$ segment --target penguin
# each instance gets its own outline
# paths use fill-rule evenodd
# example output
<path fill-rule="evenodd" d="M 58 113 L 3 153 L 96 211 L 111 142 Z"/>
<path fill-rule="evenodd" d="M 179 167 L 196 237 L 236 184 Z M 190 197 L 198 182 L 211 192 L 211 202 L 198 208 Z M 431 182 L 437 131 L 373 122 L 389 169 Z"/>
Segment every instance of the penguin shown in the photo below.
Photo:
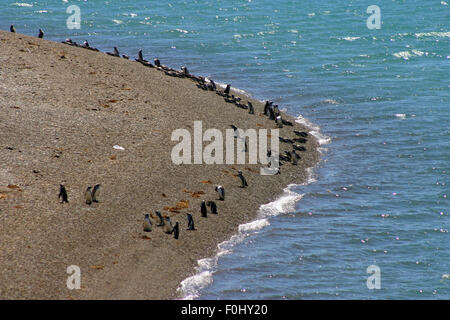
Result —
<path fill-rule="evenodd" d="M 10 28 L 10 32 L 16 33 L 16 30 L 13 24 L 12 26 L 11 24 Z"/>
<path fill-rule="evenodd" d="M 269 114 L 269 120 L 275 120 L 275 114 L 272 106 L 269 106 L 269 110 L 268 108 Z"/>
<path fill-rule="evenodd" d="M 160 61 L 158 58 L 155 58 L 154 61 L 155 66 L 160 67 L 161 66 Z"/>
<path fill-rule="evenodd" d="M 294 132 L 297 136 L 306 137 L 308 136 L 308 133 L 304 132 L 302 132 L 294 130 Z"/>
<path fill-rule="evenodd" d="M 301 143 L 305 143 L 308 141 L 304 138 L 296 138 L 294 139 L 293 140 L 293 141 Z"/>
<path fill-rule="evenodd" d="M 122 54 L 122 58 L 129 60 L 129 56 L 125 54 Z"/>
<path fill-rule="evenodd" d="M 90 46 L 87 40 L 85 40 L 82 46 L 82 47 L 86 48 L 90 48 Z"/>
<path fill-rule="evenodd" d="M 92 193 L 91 191 L 92 187 L 90 186 L 86 189 L 85 194 L 85 196 L 86 204 L 91 205 L 92 203 Z"/>
<path fill-rule="evenodd" d="M 306 148 L 302 146 L 296 145 L 294 144 L 293 146 L 294 150 L 302 151 L 306 151 Z"/>
<path fill-rule="evenodd" d="M 100 184 L 96 184 L 93 189 L 92 192 L 92 201 L 97 203 L 98 202 L 97 197 L 99 193 L 101 185 Z"/>
<path fill-rule="evenodd" d="M 285 125 L 289 126 L 293 126 L 293 123 L 290 121 L 283 119 L 282 118 L 282 123 Z"/>
<path fill-rule="evenodd" d="M 210 207 L 211 213 L 214 214 L 218 214 L 217 210 L 217 206 L 215 202 L 213 201 L 208 201 L 207 204 L 208 207 Z"/>
<path fill-rule="evenodd" d="M 171 234 L 173 231 L 173 227 L 171 223 L 170 217 L 167 216 L 165 219 L 165 223 L 163 227 L 163 231 L 167 234 Z"/>
<path fill-rule="evenodd" d="M 248 103 L 249 114 L 254 114 L 254 108 L 251 102 L 249 100 Z"/>
<path fill-rule="evenodd" d="M 240 178 L 242 185 L 241 183 L 241 188 L 244 188 L 248 186 L 248 184 L 244 176 L 243 175 L 241 170 L 238 170 L 238 177 Z"/>
<path fill-rule="evenodd" d="M 225 197 L 225 191 L 223 187 L 223 186 L 218 185 L 220 186 L 215 186 L 215 190 L 219 195 L 219 199 L 223 201 L 224 201 Z"/>
<path fill-rule="evenodd" d="M 109 52 L 106 52 L 107 54 L 112 56 L 119 57 L 120 57 L 119 51 L 118 51 L 117 47 L 114 47 L 114 49 L 113 53 Z"/>
<path fill-rule="evenodd" d="M 201 203 L 201 217 L 205 217 L 206 219 L 207 215 L 207 210 L 205 201 L 204 199 Z"/>
<path fill-rule="evenodd" d="M 60 184 L 60 191 L 58 197 L 59 198 L 61 198 L 63 204 L 64 202 L 68 203 L 68 197 L 67 192 L 64 185 Z"/>
<path fill-rule="evenodd" d="M 278 128 L 282 128 L 283 126 L 283 124 L 281 116 L 277 116 L 275 121 L 276 121 Z"/>
<path fill-rule="evenodd" d="M 268 116 L 270 115 L 269 111 L 270 107 L 271 106 L 273 102 L 271 101 L 267 101 L 265 102 L 264 111 L 264 115 Z"/>
<path fill-rule="evenodd" d="M 44 37 L 44 33 L 42 29 L 39 29 L 38 39 L 39 38 L 43 38 Z"/>
<path fill-rule="evenodd" d="M 295 151 L 294 149 L 292 152 L 291 150 L 291 160 L 293 165 L 297 165 L 298 161 L 301 158 Z"/>
<path fill-rule="evenodd" d="M 186 66 L 182 66 L 181 69 L 183 74 L 185 75 L 189 75 L 189 74 L 188 70 Z"/>
<path fill-rule="evenodd" d="M 73 45 L 73 40 L 72 42 L 71 38 L 66 38 L 64 42 L 63 40 L 62 43 L 70 45 Z"/>
<path fill-rule="evenodd" d="M 174 237 L 174 239 L 178 239 L 179 237 L 179 223 L 178 220 L 175 224 L 175 225 L 172 230 Z"/>
<path fill-rule="evenodd" d="M 142 50 L 141 48 L 138 52 L 138 59 L 135 60 L 137 61 L 146 61 L 143 57 Z"/>
<path fill-rule="evenodd" d="M 160 220 L 160 222 L 156 225 L 159 227 L 163 226 L 165 225 L 163 217 L 161 215 L 160 211 L 155 211 L 155 212 L 157 216 Z"/>
<path fill-rule="evenodd" d="M 227 84 L 227 85 L 224 91 L 224 94 L 229 95 L 231 86 L 229 85 L 231 84 Z"/>
<path fill-rule="evenodd" d="M 278 108 L 278 105 L 274 105 L 273 107 L 273 111 L 275 116 L 275 118 L 280 115 L 280 112 Z"/>
<path fill-rule="evenodd" d="M 192 231 L 196 230 L 194 225 L 194 221 L 192 215 L 189 213 L 187 213 L 188 225 L 188 226 L 187 230 L 191 230 Z"/>
<path fill-rule="evenodd" d="M 149 214 L 145 214 L 143 225 L 143 228 L 144 232 L 151 232 L 152 230 L 152 225 L 151 221 L 149 217 Z"/>

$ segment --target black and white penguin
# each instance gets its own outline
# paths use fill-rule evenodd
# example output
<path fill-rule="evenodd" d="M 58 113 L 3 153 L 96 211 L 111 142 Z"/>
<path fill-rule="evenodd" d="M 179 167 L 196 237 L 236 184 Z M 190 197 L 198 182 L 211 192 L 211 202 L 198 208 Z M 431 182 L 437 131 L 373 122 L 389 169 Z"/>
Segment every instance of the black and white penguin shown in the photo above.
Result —
<path fill-rule="evenodd" d="M 249 112 L 249 114 L 254 114 L 254 108 L 251 102 L 250 101 L 246 102 L 248 103 L 248 107 L 247 105 Z"/>
<path fill-rule="evenodd" d="M 92 190 L 91 192 L 92 187 L 90 186 L 86 189 L 85 194 L 85 198 L 86 204 L 91 205 L 92 203 Z"/>
<path fill-rule="evenodd" d="M 157 225 L 159 227 L 163 226 L 165 225 L 164 220 L 160 212 L 161 211 L 155 211 L 156 214 L 160 221 L 159 222 Z"/>
<path fill-rule="evenodd" d="M 151 232 L 152 230 L 152 224 L 150 219 L 149 214 L 145 214 L 144 220 L 143 223 L 143 228 L 144 232 Z"/>
<path fill-rule="evenodd" d="M 165 219 L 165 223 L 163 227 L 163 231 L 167 234 L 171 234 L 173 231 L 173 227 L 171 222 L 170 217 L 167 216 Z"/>
<path fill-rule="evenodd" d="M 238 170 L 238 177 L 240 178 L 241 182 L 241 188 L 244 188 L 248 186 L 248 184 L 244 176 L 243 175 L 241 170 Z"/>
<path fill-rule="evenodd" d="M 42 29 L 39 29 L 38 38 L 43 38 L 44 37 L 44 33 Z"/>
<path fill-rule="evenodd" d="M 220 186 L 215 186 L 215 191 L 218 193 L 219 197 L 220 200 L 224 201 L 225 197 L 225 191 L 223 187 L 223 186 L 218 185 Z"/>
<path fill-rule="evenodd" d="M 209 205 L 212 214 L 218 214 L 217 210 L 217 206 L 215 202 L 213 201 L 208 201 L 207 204 L 208 207 Z"/>
<path fill-rule="evenodd" d="M 100 188 L 101 186 L 100 184 L 96 184 L 93 189 L 92 192 L 92 201 L 97 203 L 98 202 L 97 198 L 100 192 Z"/>
<path fill-rule="evenodd" d="M 16 33 L 16 30 L 13 24 L 12 26 L 11 24 L 10 28 L 10 32 Z"/>
<path fill-rule="evenodd" d="M 196 230 L 194 225 L 194 221 L 192 215 L 193 214 L 187 213 L 188 226 L 187 230 L 192 230 L 190 231 Z"/>
<path fill-rule="evenodd" d="M 68 203 L 68 197 L 66 189 L 64 185 L 62 184 L 60 184 L 60 191 L 58 197 L 59 198 L 61 198 L 61 202 L 64 203 L 64 202 Z"/>
<path fill-rule="evenodd" d="M 207 217 L 207 210 L 205 201 L 204 199 L 201 203 L 201 217 Z"/>
<path fill-rule="evenodd" d="M 178 239 L 179 237 L 179 222 L 177 221 L 174 226 L 172 231 L 174 236 L 174 239 Z"/>
<path fill-rule="evenodd" d="M 297 136 L 304 137 L 308 137 L 308 133 L 307 132 L 303 132 L 294 130 L 294 132 Z"/>

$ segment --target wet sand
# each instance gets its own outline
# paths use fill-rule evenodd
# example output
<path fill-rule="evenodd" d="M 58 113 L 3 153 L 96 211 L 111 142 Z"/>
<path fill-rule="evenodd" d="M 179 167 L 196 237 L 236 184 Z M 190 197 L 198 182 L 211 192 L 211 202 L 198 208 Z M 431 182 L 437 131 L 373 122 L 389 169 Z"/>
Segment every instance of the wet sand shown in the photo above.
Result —
<path fill-rule="evenodd" d="M 259 174 L 260 165 L 240 165 L 172 164 L 171 149 L 179 142 L 170 140 L 174 129 L 186 129 L 193 133 L 194 121 L 203 121 L 203 129 L 216 128 L 224 132 L 232 124 L 244 129 L 276 128 L 275 122 L 262 115 L 263 103 L 251 99 L 255 108 L 254 116 L 226 101 L 214 92 L 199 89 L 191 79 L 171 77 L 154 68 L 148 68 L 137 62 L 37 38 L 0 31 L 0 299 L 175 299 L 180 297 L 176 289 L 182 280 L 195 273 L 198 259 L 214 256 L 218 244 L 237 232 L 239 224 L 251 221 L 257 216 L 259 206 L 277 198 L 288 184 L 305 182 L 307 178 L 306 168 L 315 166 L 319 158 L 317 142 L 310 134 L 297 166 L 287 163 L 282 166 L 280 175 L 264 176 Z M 158 210 L 180 224 L 180 238 L 176 240 L 154 224 L 152 232 L 144 233 L 142 226 L 144 214 Z M 66 268 L 75 264 L 81 268 L 81 290 L 68 290 Z M 97 182 L 103 186 L 97 203 L 88 206 L 84 200 L 84 190 Z M 216 200 L 219 214 L 200 218 L 200 204 L 202 200 Z M 297 124 L 280 128 L 280 136 L 295 138 L 293 130 L 308 131 L 306 127 Z M 61 204 L 58 197 L 60 183 L 65 184 L 70 202 Z M 226 192 L 226 201 L 217 201 L 214 184 L 224 185 Z M 186 211 L 193 214 L 197 231 L 187 231 Z M 241 169 L 250 185 L 243 190 L 235 174 Z M 189 207 L 172 212 L 168 209 L 187 199 Z M 285 143 L 280 143 L 281 152 L 292 149 Z M 124 150 L 113 149 L 114 145 L 122 146 Z"/>

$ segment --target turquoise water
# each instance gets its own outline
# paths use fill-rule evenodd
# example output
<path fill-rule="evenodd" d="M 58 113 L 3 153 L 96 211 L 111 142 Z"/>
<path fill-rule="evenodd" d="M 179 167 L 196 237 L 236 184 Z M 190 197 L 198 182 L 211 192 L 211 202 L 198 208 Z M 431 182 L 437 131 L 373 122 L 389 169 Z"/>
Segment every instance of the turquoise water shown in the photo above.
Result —
<path fill-rule="evenodd" d="M 140 47 L 149 60 L 158 57 L 163 63 L 176 68 L 186 64 L 191 71 L 243 89 L 259 99 L 272 99 L 293 116 L 302 115 L 319 128 L 332 141 L 324 146 L 322 161 L 314 171 L 315 182 L 293 188 L 302 198 L 291 208 L 268 218 L 265 227 L 248 232 L 240 241 L 228 245 L 229 253 L 219 257 L 193 296 L 207 299 L 450 299 L 449 177 L 450 173 L 450 78 L 450 6 L 444 1 L 298 1 L 172 1 L 164 3 L 145 1 L 1 1 L 0 5 L 0 28 L 6 30 L 12 22 L 20 33 L 35 35 L 43 27 L 47 39 L 60 41 L 68 37 L 79 42 L 87 39 L 91 45 L 105 51 L 117 46 L 121 52 L 134 57 Z M 81 30 L 66 29 L 67 8 L 72 3 L 81 8 Z M 365 24 L 369 14 L 365 11 L 371 3 L 381 8 L 381 29 L 369 30 Z M 368 265 L 377 265 L 381 271 L 381 289 L 367 289 Z"/>

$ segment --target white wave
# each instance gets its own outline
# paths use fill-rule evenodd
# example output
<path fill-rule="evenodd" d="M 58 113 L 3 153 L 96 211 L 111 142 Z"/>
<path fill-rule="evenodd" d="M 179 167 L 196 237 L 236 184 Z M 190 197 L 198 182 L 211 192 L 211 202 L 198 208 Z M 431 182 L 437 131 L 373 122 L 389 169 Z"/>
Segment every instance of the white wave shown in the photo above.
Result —
<path fill-rule="evenodd" d="M 298 185 L 292 184 L 285 188 L 283 194 L 276 200 L 270 203 L 261 206 L 258 212 L 258 219 L 251 222 L 239 225 L 238 234 L 232 236 L 230 239 L 219 244 L 216 255 L 212 258 L 207 258 L 198 260 L 198 265 L 196 269 L 196 273 L 182 281 L 177 289 L 183 300 L 191 300 L 199 297 L 202 289 L 212 283 L 213 279 L 213 275 L 217 268 L 218 259 L 222 256 L 233 252 L 233 247 L 244 240 L 248 236 L 259 230 L 271 224 L 266 217 L 280 214 L 286 212 L 290 212 L 295 210 L 295 204 L 304 196 L 291 190 Z"/>
<path fill-rule="evenodd" d="M 122 20 L 114 19 L 112 21 L 117 24 L 121 24 L 124 22 Z"/>
<path fill-rule="evenodd" d="M 394 53 L 393 56 L 399 58 L 404 58 L 402 59 L 407 60 L 413 55 L 408 51 L 402 51 L 400 52 Z"/>
<path fill-rule="evenodd" d="M 344 38 L 339 38 L 339 40 L 354 41 L 360 39 L 360 37 L 342 37 Z"/>
<path fill-rule="evenodd" d="M 18 6 L 23 7 L 33 7 L 33 4 L 25 3 L 16 3 L 18 2 L 12 4 Z"/>
<path fill-rule="evenodd" d="M 446 31 L 448 32 L 431 32 L 419 33 L 415 33 L 415 36 L 418 37 L 450 37 L 450 31 Z"/>
<path fill-rule="evenodd" d="M 405 119 L 406 118 L 406 114 L 395 114 L 395 117 L 402 119 Z"/>
<path fill-rule="evenodd" d="M 265 227 L 266 226 L 270 225 L 269 221 L 266 219 L 261 219 L 248 223 L 239 225 L 239 232 L 245 232 L 259 230 Z"/>

